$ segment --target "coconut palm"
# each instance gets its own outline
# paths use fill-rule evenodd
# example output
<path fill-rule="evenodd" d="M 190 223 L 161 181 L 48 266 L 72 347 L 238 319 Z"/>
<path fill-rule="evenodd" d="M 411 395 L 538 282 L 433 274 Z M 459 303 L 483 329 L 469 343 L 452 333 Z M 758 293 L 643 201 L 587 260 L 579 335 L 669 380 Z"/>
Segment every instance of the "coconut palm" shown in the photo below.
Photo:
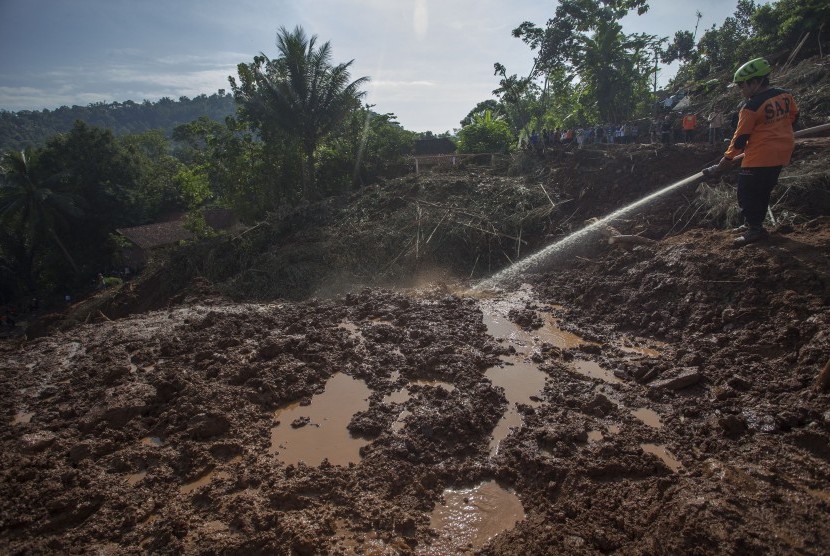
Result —
<path fill-rule="evenodd" d="M 357 90 L 369 80 L 366 76 L 350 82 L 349 68 L 354 60 L 337 65 L 331 64 L 331 49 L 329 41 L 317 48 L 317 36 L 308 38 L 302 28 L 296 27 L 292 33 L 281 27 L 277 36 L 277 47 L 280 57 L 273 61 L 263 54 L 255 58 L 253 65 L 240 67 L 240 87 L 232 79 L 231 84 L 245 111 L 256 120 L 260 129 L 274 124 L 298 143 L 304 156 L 303 173 L 303 188 L 307 197 L 314 197 L 314 153 L 320 141 L 352 110 L 359 107 L 359 101 L 365 93 Z M 267 138 L 267 129 L 262 135 Z"/>
<path fill-rule="evenodd" d="M 71 194 L 58 192 L 48 187 L 60 177 L 54 176 L 41 182 L 35 177 L 31 161 L 31 151 L 12 151 L 4 154 L 0 165 L 0 223 L 9 230 L 14 229 L 19 246 L 24 246 L 25 258 L 28 263 L 23 261 L 27 275 L 31 273 L 33 255 L 40 247 L 45 237 L 54 242 L 59 248 L 77 274 L 80 270 L 57 232 L 58 225 L 67 217 L 78 217 L 82 215 L 79 198 Z"/>

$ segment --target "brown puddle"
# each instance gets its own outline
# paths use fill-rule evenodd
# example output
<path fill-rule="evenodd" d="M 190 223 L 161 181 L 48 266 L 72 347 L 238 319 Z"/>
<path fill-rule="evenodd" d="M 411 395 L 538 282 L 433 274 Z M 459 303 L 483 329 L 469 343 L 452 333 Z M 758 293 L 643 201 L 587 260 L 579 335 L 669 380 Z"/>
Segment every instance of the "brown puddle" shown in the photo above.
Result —
<path fill-rule="evenodd" d="M 180 494 L 188 494 L 206 485 L 207 485 L 215 479 L 227 479 L 231 478 L 230 472 L 222 471 L 218 471 L 214 470 L 199 478 L 192 482 L 181 485 L 179 489 Z"/>
<path fill-rule="evenodd" d="M 601 441 L 605 438 L 604 437 L 601 431 L 597 430 L 592 430 L 587 433 L 588 439 L 589 441 L 593 442 L 597 442 Z"/>
<path fill-rule="evenodd" d="M 317 466 L 327 459 L 332 465 L 346 465 L 359 462 L 360 458 L 359 450 L 369 442 L 350 436 L 347 426 L 354 414 L 368 409 L 368 398 L 372 393 L 362 380 L 357 380 L 343 373 L 336 373 L 326 382 L 324 393 L 313 396 L 310 406 L 302 406 L 293 404 L 275 412 L 275 418 L 279 423 L 271 430 L 271 445 L 269 452 L 277 455 L 279 460 L 287 464 L 296 464 L 302 461 L 311 466 Z M 296 428 L 291 425 L 299 420 L 308 419 L 308 423 Z"/>
<path fill-rule="evenodd" d="M 655 455 L 662 460 L 665 465 L 674 472 L 676 472 L 682 468 L 682 464 L 664 446 L 656 444 L 642 444 L 640 445 L 644 452 Z"/>
<path fill-rule="evenodd" d="M 640 408 L 631 412 L 634 416 L 645 424 L 656 429 L 661 429 L 663 425 L 658 414 L 653 410 L 646 408 Z"/>
<path fill-rule="evenodd" d="M 136 485 L 138 483 L 146 477 L 148 471 L 144 470 L 146 471 L 141 471 L 137 473 L 127 475 L 126 479 L 128 484 L 132 486 Z"/>
<path fill-rule="evenodd" d="M 610 384 L 621 384 L 623 381 L 617 377 L 610 371 L 601 367 L 598 363 L 588 360 L 582 360 L 578 359 L 573 361 L 573 365 L 576 372 L 586 377 L 599 379 Z"/>
<path fill-rule="evenodd" d="M 541 341 L 549 343 L 556 347 L 563 349 L 569 349 L 592 343 L 585 340 L 573 333 L 563 330 L 559 326 L 559 320 L 548 313 L 544 313 L 543 318 L 545 324 L 538 332 Z"/>
<path fill-rule="evenodd" d="M 507 301 L 481 301 L 480 305 L 483 313 L 483 321 L 490 335 L 513 346 L 517 354 L 501 358 L 505 365 L 492 367 L 485 372 L 485 376 L 496 386 L 503 388 L 508 404 L 507 410 L 493 431 L 490 446 L 491 455 L 497 453 L 500 442 L 509 435 L 511 429 L 522 426 L 522 418 L 518 411 L 517 404 L 538 406 L 539 402 L 532 399 L 542 391 L 547 377 L 529 358 L 534 348 L 539 347 L 545 342 L 556 345 L 563 341 L 564 336 L 557 336 L 550 322 L 537 331 L 526 331 L 511 321 L 506 316 L 510 310 L 521 306 L 521 299 L 512 299 Z"/>
<path fill-rule="evenodd" d="M 393 432 L 398 432 L 404 428 L 405 424 L 405 419 L 413 414 L 409 410 L 405 410 L 400 413 L 398 417 L 391 427 Z"/>
<path fill-rule="evenodd" d="M 159 437 L 153 436 L 149 436 L 141 439 L 141 444 L 145 446 L 156 447 L 162 446 L 165 442 Z"/>
<path fill-rule="evenodd" d="M 430 527 L 439 533 L 431 545 L 418 550 L 415 554 L 426 555 L 442 555 L 460 553 L 466 553 L 483 548 L 493 537 L 514 527 L 516 523 L 524 519 L 525 515 L 521 501 L 514 493 L 501 487 L 494 481 L 489 481 L 473 488 L 456 490 L 447 490 L 443 492 L 444 503 L 436 505 L 431 515 Z"/>

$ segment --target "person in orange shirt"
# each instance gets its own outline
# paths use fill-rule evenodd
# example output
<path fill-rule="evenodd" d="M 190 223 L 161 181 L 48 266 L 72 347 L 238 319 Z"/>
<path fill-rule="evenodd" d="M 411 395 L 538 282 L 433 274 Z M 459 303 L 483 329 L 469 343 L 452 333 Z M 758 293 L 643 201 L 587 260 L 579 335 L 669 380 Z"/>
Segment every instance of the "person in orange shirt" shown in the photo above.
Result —
<path fill-rule="evenodd" d="M 733 165 L 739 155 L 743 154 L 738 181 L 737 198 L 739 207 L 747 228 L 743 235 L 735 239 L 735 246 L 741 246 L 766 238 L 768 234 L 762 224 L 768 209 L 771 194 L 783 166 L 789 164 L 794 147 L 794 136 L 793 127 L 798 117 L 798 107 L 790 92 L 769 86 L 770 65 L 764 58 L 756 58 L 741 66 L 735 73 L 734 80 L 746 101 L 739 113 L 738 124 L 728 148 L 717 166 L 717 172 L 724 171 Z"/>
<path fill-rule="evenodd" d="M 693 141 L 693 137 L 694 133 L 697 123 L 697 118 L 695 114 L 685 114 L 682 119 L 682 128 L 684 131 L 684 140 L 687 144 Z"/>

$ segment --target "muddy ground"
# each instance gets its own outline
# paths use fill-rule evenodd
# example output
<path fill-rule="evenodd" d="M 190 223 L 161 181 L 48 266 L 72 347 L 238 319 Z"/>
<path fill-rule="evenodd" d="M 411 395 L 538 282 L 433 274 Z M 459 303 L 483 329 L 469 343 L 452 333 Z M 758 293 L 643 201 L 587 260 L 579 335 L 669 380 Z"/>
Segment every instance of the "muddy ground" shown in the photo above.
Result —
<path fill-rule="evenodd" d="M 814 384 L 830 353 L 830 218 L 816 205 L 774 228 L 769 241 L 734 250 L 731 232 L 708 225 L 683 190 L 614 226 L 656 241 L 624 248 L 594 237 L 564 265 L 522 277 L 523 286 L 483 292 L 474 285 L 492 269 L 471 266 L 486 253 L 473 241 L 461 272 L 447 261 L 421 287 L 353 287 L 321 297 L 245 302 L 229 298 L 227 286 L 198 277 L 176 296 L 142 297 L 140 283 L 128 294 L 152 311 L 109 313 L 40 337 L 2 343 L 0 393 L 5 401 L 1 430 L 0 553 L 446 554 L 458 551 L 488 554 L 826 554 L 830 544 L 830 396 Z M 621 153 L 609 168 L 596 161 L 608 153 L 557 154 L 534 175 L 515 179 L 487 169 L 463 169 L 402 180 L 391 186 L 408 191 L 446 185 L 434 222 L 418 240 L 447 226 L 451 195 L 471 196 L 468 183 L 485 184 L 509 206 L 518 190 L 541 216 L 506 244 L 530 250 L 672 179 L 683 177 L 714 156 L 704 148 L 664 152 L 640 146 Z M 573 182 L 569 157 L 595 163 L 597 173 L 618 177 L 603 192 Z M 826 144 L 801 145 L 797 158 L 826 173 Z M 314 436 L 332 425 L 344 430 L 343 443 Z M 487 255 L 511 256 L 502 245 L 488 244 Z M 306 432 L 307 455 L 292 456 L 294 448 Z M 230 281 L 254 288 L 247 270 Z M 348 409 L 346 417 L 320 416 L 339 407 Z M 524 393 L 510 381 L 539 384 Z M 326 401 L 338 383 L 343 401 Z M 396 243 L 388 248 L 387 262 L 402 249 Z M 518 420 L 514 428 L 504 425 L 509 414 Z M 114 310 L 119 300 L 94 306 Z M 642 158 L 644 171 L 631 168 Z"/>

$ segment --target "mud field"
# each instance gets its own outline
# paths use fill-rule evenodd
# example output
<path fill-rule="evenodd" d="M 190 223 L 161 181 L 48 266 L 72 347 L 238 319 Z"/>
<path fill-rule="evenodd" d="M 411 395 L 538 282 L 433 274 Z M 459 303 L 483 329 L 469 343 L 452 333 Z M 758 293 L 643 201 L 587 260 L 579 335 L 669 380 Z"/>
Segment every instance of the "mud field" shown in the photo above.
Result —
<path fill-rule="evenodd" d="M 2 534 L 3 552 L 160 552 L 445 554 L 460 551 L 506 554 L 527 553 L 824 553 L 830 544 L 830 411 L 827 395 L 813 392 L 813 383 L 830 350 L 827 278 L 830 222 L 825 219 L 735 253 L 725 231 L 700 242 L 695 231 L 658 246 L 616 252 L 559 277 L 540 276 L 514 293 L 448 291 L 448 287 L 414 291 L 365 290 L 329 301 L 238 305 L 205 295 L 199 303 L 78 328 L 19 346 L 5 345 L 3 398 L 11 401 L 3 427 Z"/>
<path fill-rule="evenodd" d="M 164 307 L 0 345 L 0 393 L 5 401 L 0 436 L 0 553 L 454 554 L 826 554 L 830 550 L 830 393 L 816 384 L 830 356 L 830 217 L 815 215 L 775 227 L 768 241 L 737 250 L 731 247 L 732 233 L 681 221 L 666 207 L 680 204 L 677 197 L 615 226 L 657 241 L 625 247 L 594 239 L 565 266 L 523 276 L 519 282 L 496 290 L 476 288 L 477 279 L 428 280 L 419 288 L 355 288 L 351 292 L 296 301 L 234 302 L 202 277 Z M 588 199 L 599 213 L 640 196 L 635 177 L 610 196 L 573 185 L 560 199 L 536 188 L 514 186 L 503 203 L 534 189 L 541 205 L 565 204 L 565 195 Z M 425 178 L 417 185 L 426 191 L 432 179 L 473 199 L 463 180 L 472 178 Z M 690 152 L 675 175 L 698 168 L 711 152 Z M 801 159 L 825 160 L 826 147 L 798 151 Z M 550 241 L 543 230 L 528 241 Z M 623 155 L 623 168 L 641 151 Z"/>

